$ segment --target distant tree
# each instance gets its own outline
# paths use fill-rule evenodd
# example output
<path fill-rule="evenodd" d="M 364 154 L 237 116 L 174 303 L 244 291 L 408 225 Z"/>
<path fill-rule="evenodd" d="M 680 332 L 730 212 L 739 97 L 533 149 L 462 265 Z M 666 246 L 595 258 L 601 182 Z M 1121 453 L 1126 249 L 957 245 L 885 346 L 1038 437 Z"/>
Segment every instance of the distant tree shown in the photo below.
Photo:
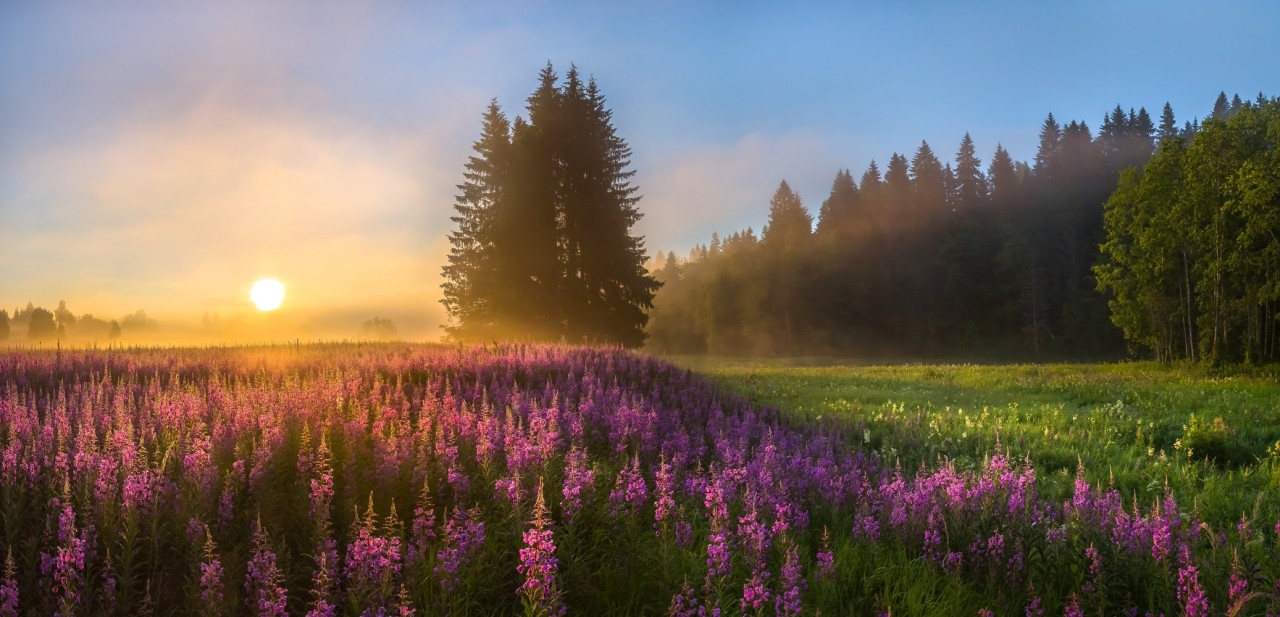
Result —
<path fill-rule="evenodd" d="M 1212 112 L 1208 118 L 1220 120 L 1224 120 L 1231 114 L 1231 107 L 1228 99 L 1224 91 L 1220 91 L 1219 95 L 1215 101 Z"/>
<path fill-rule="evenodd" d="M 1060 126 L 1055 119 L 1052 113 L 1049 113 L 1041 128 L 1039 143 L 1033 169 L 1034 174 L 1040 179 L 1051 179 L 1054 174 L 1053 165 L 1056 160 L 1061 149 L 1062 131 Z"/>
<path fill-rule="evenodd" d="M 376 316 L 371 319 L 363 322 L 363 331 L 366 336 L 381 340 L 389 340 L 394 339 L 397 333 L 397 329 L 392 320 Z"/>
<path fill-rule="evenodd" d="M 5 340 L 9 338 L 10 332 L 10 319 L 7 311 L 0 308 L 0 340 Z"/>
<path fill-rule="evenodd" d="M 971 210 L 982 207 L 986 202 L 988 194 L 987 179 L 981 169 L 981 162 L 977 157 L 974 143 L 970 135 L 966 131 L 956 155 L 955 179 L 956 181 L 957 205 L 961 210 Z"/>
<path fill-rule="evenodd" d="M 935 213 L 946 209 L 947 197 L 946 179 L 942 164 L 926 141 L 922 141 L 911 160 L 912 198 L 913 210 L 917 216 L 930 216 Z"/>
<path fill-rule="evenodd" d="M 837 172 L 829 195 L 820 208 L 816 232 L 818 237 L 834 237 L 847 233 L 857 224 L 859 199 L 859 191 L 849 170 L 845 169 Z"/>
<path fill-rule="evenodd" d="M 158 322 L 148 316 L 145 310 L 141 309 L 131 314 L 127 315 L 121 320 L 120 324 L 123 329 L 135 333 L 152 331 L 158 326 Z"/>
<path fill-rule="evenodd" d="M 1174 113 L 1170 103 L 1166 102 L 1162 112 L 1158 136 L 1160 143 L 1171 139 L 1178 138 L 1179 134 L 1175 120 Z"/>
<path fill-rule="evenodd" d="M 122 329 L 120 325 L 115 319 L 110 322 L 110 328 L 108 334 L 108 339 L 118 339 L 122 333 Z"/>
<path fill-rule="evenodd" d="M 784 179 L 775 192 L 770 202 L 768 221 L 761 235 L 763 245 L 777 251 L 792 252 L 796 251 L 806 243 L 812 233 L 813 219 L 802 204 L 800 197 L 791 188 Z"/>
<path fill-rule="evenodd" d="M 28 338 L 37 341 L 46 341 L 55 339 L 58 333 L 56 324 L 53 313 L 43 308 L 35 308 L 30 312 L 28 324 Z"/>
<path fill-rule="evenodd" d="M 76 316 L 68 309 L 65 301 L 60 300 L 58 306 L 53 312 L 56 323 L 61 334 L 64 334 L 75 328 L 76 323 Z"/>
<path fill-rule="evenodd" d="M 91 338 L 104 337 L 110 332 L 110 323 L 102 319 L 97 318 L 91 314 L 84 314 L 76 320 L 78 336 Z"/>

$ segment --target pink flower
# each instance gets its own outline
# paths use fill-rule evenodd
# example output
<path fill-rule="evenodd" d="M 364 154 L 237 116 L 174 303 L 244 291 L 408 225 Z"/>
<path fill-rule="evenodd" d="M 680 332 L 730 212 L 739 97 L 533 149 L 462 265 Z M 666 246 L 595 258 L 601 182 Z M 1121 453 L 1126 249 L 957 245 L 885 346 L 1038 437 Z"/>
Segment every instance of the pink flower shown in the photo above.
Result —
<path fill-rule="evenodd" d="M 556 576 L 558 563 L 554 555 L 556 549 L 552 532 L 549 528 L 549 513 L 546 507 L 543 494 L 543 481 L 540 479 L 531 527 L 523 533 L 524 548 L 519 550 L 520 562 L 516 570 L 525 578 L 519 589 L 526 607 L 526 614 L 553 615 L 563 615 L 566 609 L 560 602 L 560 595 Z"/>
<path fill-rule="evenodd" d="M 768 572 L 757 569 L 744 584 L 743 593 L 740 603 L 742 612 L 746 613 L 748 609 L 759 610 L 767 603 L 770 597 L 770 592 L 766 582 L 769 576 Z"/>

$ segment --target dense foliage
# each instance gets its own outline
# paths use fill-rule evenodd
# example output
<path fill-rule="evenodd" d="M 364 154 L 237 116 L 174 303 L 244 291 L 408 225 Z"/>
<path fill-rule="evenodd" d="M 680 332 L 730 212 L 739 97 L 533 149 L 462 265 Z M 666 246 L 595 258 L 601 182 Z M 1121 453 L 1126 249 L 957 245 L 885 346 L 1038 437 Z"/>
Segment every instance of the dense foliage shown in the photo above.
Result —
<path fill-rule="evenodd" d="M 0 548 L 7 562 L 0 576 L 0 614 L 376 615 L 385 614 L 818 614 L 1208 614 L 1210 610 L 1255 614 L 1280 609 L 1276 526 L 1252 519 L 1227 532 L 1197 521 L 1195 507 L 1166 490 L 1132 504 L 1116 490 L 1078 476 L 1067 501 L 1045 500 L 1035 468 L 996 446 L 972 466 L 941 458 L 906 468 L 858 446 L 861 435 L 842 418 L 798 423 L 717 389 L 712 383 L 665 362 L 613 350 L 543 347 L 462 348 L 370 346 L 0 353 Z"/>
<path fill-rule="evenodd" d="M 643 240 L 630 232 L 641 216 L 629 166 L 630 149 L 615 132 L 605 101 L 593 78 L 584 83 L 575 67 L 568 71 L 562 86 L 550 64 L 540 74 L 538 89 L 528 98 L 528 118 L 509 122 L 494 100 L 484 115 L 482 133 L 469 160 L 456 204 L 455 229 L 450 235 L 451 251 L 443 271 L 443 303 L 451 319 L 447 332 L 456 339 L 483 341 L 519 338 L 527 340 L 616 343 L 634 347 L 644 342 L 647 314 L 658 284 L 646 271 Z"/>
<path fill-rule="evenodd" d="M 1144 168 L 1127 171 L 1106 206 L 1103 260 L 1096 268 L 1099 286 L 1111 295 L 1112 319 L 1133 345 L 1149 349 L 1160 359 L 1202 359 L 1209 362 L 1274 362 L 1280 359 L 1280 99 L 1227 105 L 1223 96 L 1216 111 L 1191 138 L 1162 138 L 1157 154 Z"/>
<path fill-rule="evenodd" d="M 1033 164 L 1017 162 L 998 145 L 985 171 L 968 134 L 962 140 L 951 163 L 943 164 L 927 142 L 910 157 L 893 153 L 884 171 L 873 161 L 857 182 L 848 170 L 838 172 L 813 229 L 797 216 L 775 224 L 772 205 L 769 224 L 759 238 L 751 229 L 712 239 L 683 260 L 670 253 L 660 258 L 655 274 L 665 285 L 656 297 L 650 325 L 651 348 L 664 353 L 769 354 L 849 353 L 903 357 L 1092 357 L 1120 355 L 1123 345 L 1093 271 L 1103 239 L 1103 206 L 1124 169 L 1143 166 L 1157 143 L 1190 140 L 1200 127 L 1189 122 L 1179 129 L 1167 104 L 1157 128 L 1145 109 L 1124 111 L 1119 106 L 1104 116 L 1096 136 L 1084 121 L 1061 124 L 1050 113 L 1041 129 L 1039 146 Z M 786 242 L 770 243 L 766 239 L 775 225 L 787 225 Z M 1224 115 L 1250 104 L 1226 102 L 1225 94 L 1218 101 Z M 1249 227 L 1254 247 L 1272 227 Z M 1255 320 L 1275 330 L 1274 311 Z M 1222 146 L 1199 138 L 1208 156 Z M 778 190 L 802 205 L 785 183 Z M 1250 260 L 1255 270 L 1268 264 L 1258 259 Z M 1257 167 L 1250 179 L 1269 172 Z"/>

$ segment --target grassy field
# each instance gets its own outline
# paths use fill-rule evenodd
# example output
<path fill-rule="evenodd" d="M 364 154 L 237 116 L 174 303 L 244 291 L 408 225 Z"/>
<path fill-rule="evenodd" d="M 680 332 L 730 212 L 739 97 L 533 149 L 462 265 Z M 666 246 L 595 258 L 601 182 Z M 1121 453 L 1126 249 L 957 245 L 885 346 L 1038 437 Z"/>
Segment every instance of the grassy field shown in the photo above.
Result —
<path fill-rule="evenodd" d="M 1280 516 L 1280 383 L 1274 370 L 1237 371 L 1223 375 L 1195 367 L 1171 367 L 1150 363 L 1029 365 L 918 365 L 872 366 L 842 365 L 820 360 L 735 360 L 682 357 L 675 360 L 760 404 L 778 407 L 785 416 L 802 423 L 835 421 L 852 426 L 854 441 L 911 470 L 947 458 L 963 469 L 979 468 L 983 459 L 999 449 L 1016 458 L 1030 457 L 1047 495 L 1062 501 L 1070 496 L 1078 467 L 1092 484 L 1113 484 L 1120 493 L 1145 505 L 1162 497 L 1166 482 L 1181 503 L 1192 504 L 1199 518 L 1219 530 L 1236 525 L 1243 516 L 1261 526 L 1272 526 Z"/>

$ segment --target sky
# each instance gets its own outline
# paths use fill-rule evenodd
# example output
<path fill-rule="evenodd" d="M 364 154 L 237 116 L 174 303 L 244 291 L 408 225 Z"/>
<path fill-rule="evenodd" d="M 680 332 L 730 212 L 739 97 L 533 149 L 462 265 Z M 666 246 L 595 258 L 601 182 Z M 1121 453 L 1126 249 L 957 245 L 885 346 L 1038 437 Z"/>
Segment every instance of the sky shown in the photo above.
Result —
<path fill-rule="evenodd" d="M 1018 160 L 1032 160 L 1044 116 L 1083 120 L 1096 130 L 1108 109 L 1146 107 L 1155 119 L 1168 101 L 1180 123 L 1209 113 L 1217 93 L 1280 96 L 1280 4 L 1273 1 L 883 2 L 455 2 L 27 2 L 0 2 L 0 308 L 66 302 L 71 311 L 115 318 L 142 308 L 163 324 L 195 324 L 205 314 L 253 320 L 248 290 L 259 277 L 276 277 L 288 288 L 282 315 L 303 335 L 343 336 L 373 316 L 392 318 L 405 337 L 434 339 L 445 316 L 438 302 L 454 195 L 488 100 L 496 99 L 510 117 L 518 116 L 548 61 L 561 73 L 572 63 L 599 82 L 619 133 L 631 147 L 644 217 L 636 228 L 650 250 L 685 253 L 712 233 L 762 227 L 773 190 L 785 178 L 815 215 L 838 169 L 850 168 L 856 179 L 873 159 L 882 167 L 894 151 L 910 155 L 925 139 L 944 161 L 952 158 L 964 133 L 971 133 L 984 166 L 999 142 Z"/>

